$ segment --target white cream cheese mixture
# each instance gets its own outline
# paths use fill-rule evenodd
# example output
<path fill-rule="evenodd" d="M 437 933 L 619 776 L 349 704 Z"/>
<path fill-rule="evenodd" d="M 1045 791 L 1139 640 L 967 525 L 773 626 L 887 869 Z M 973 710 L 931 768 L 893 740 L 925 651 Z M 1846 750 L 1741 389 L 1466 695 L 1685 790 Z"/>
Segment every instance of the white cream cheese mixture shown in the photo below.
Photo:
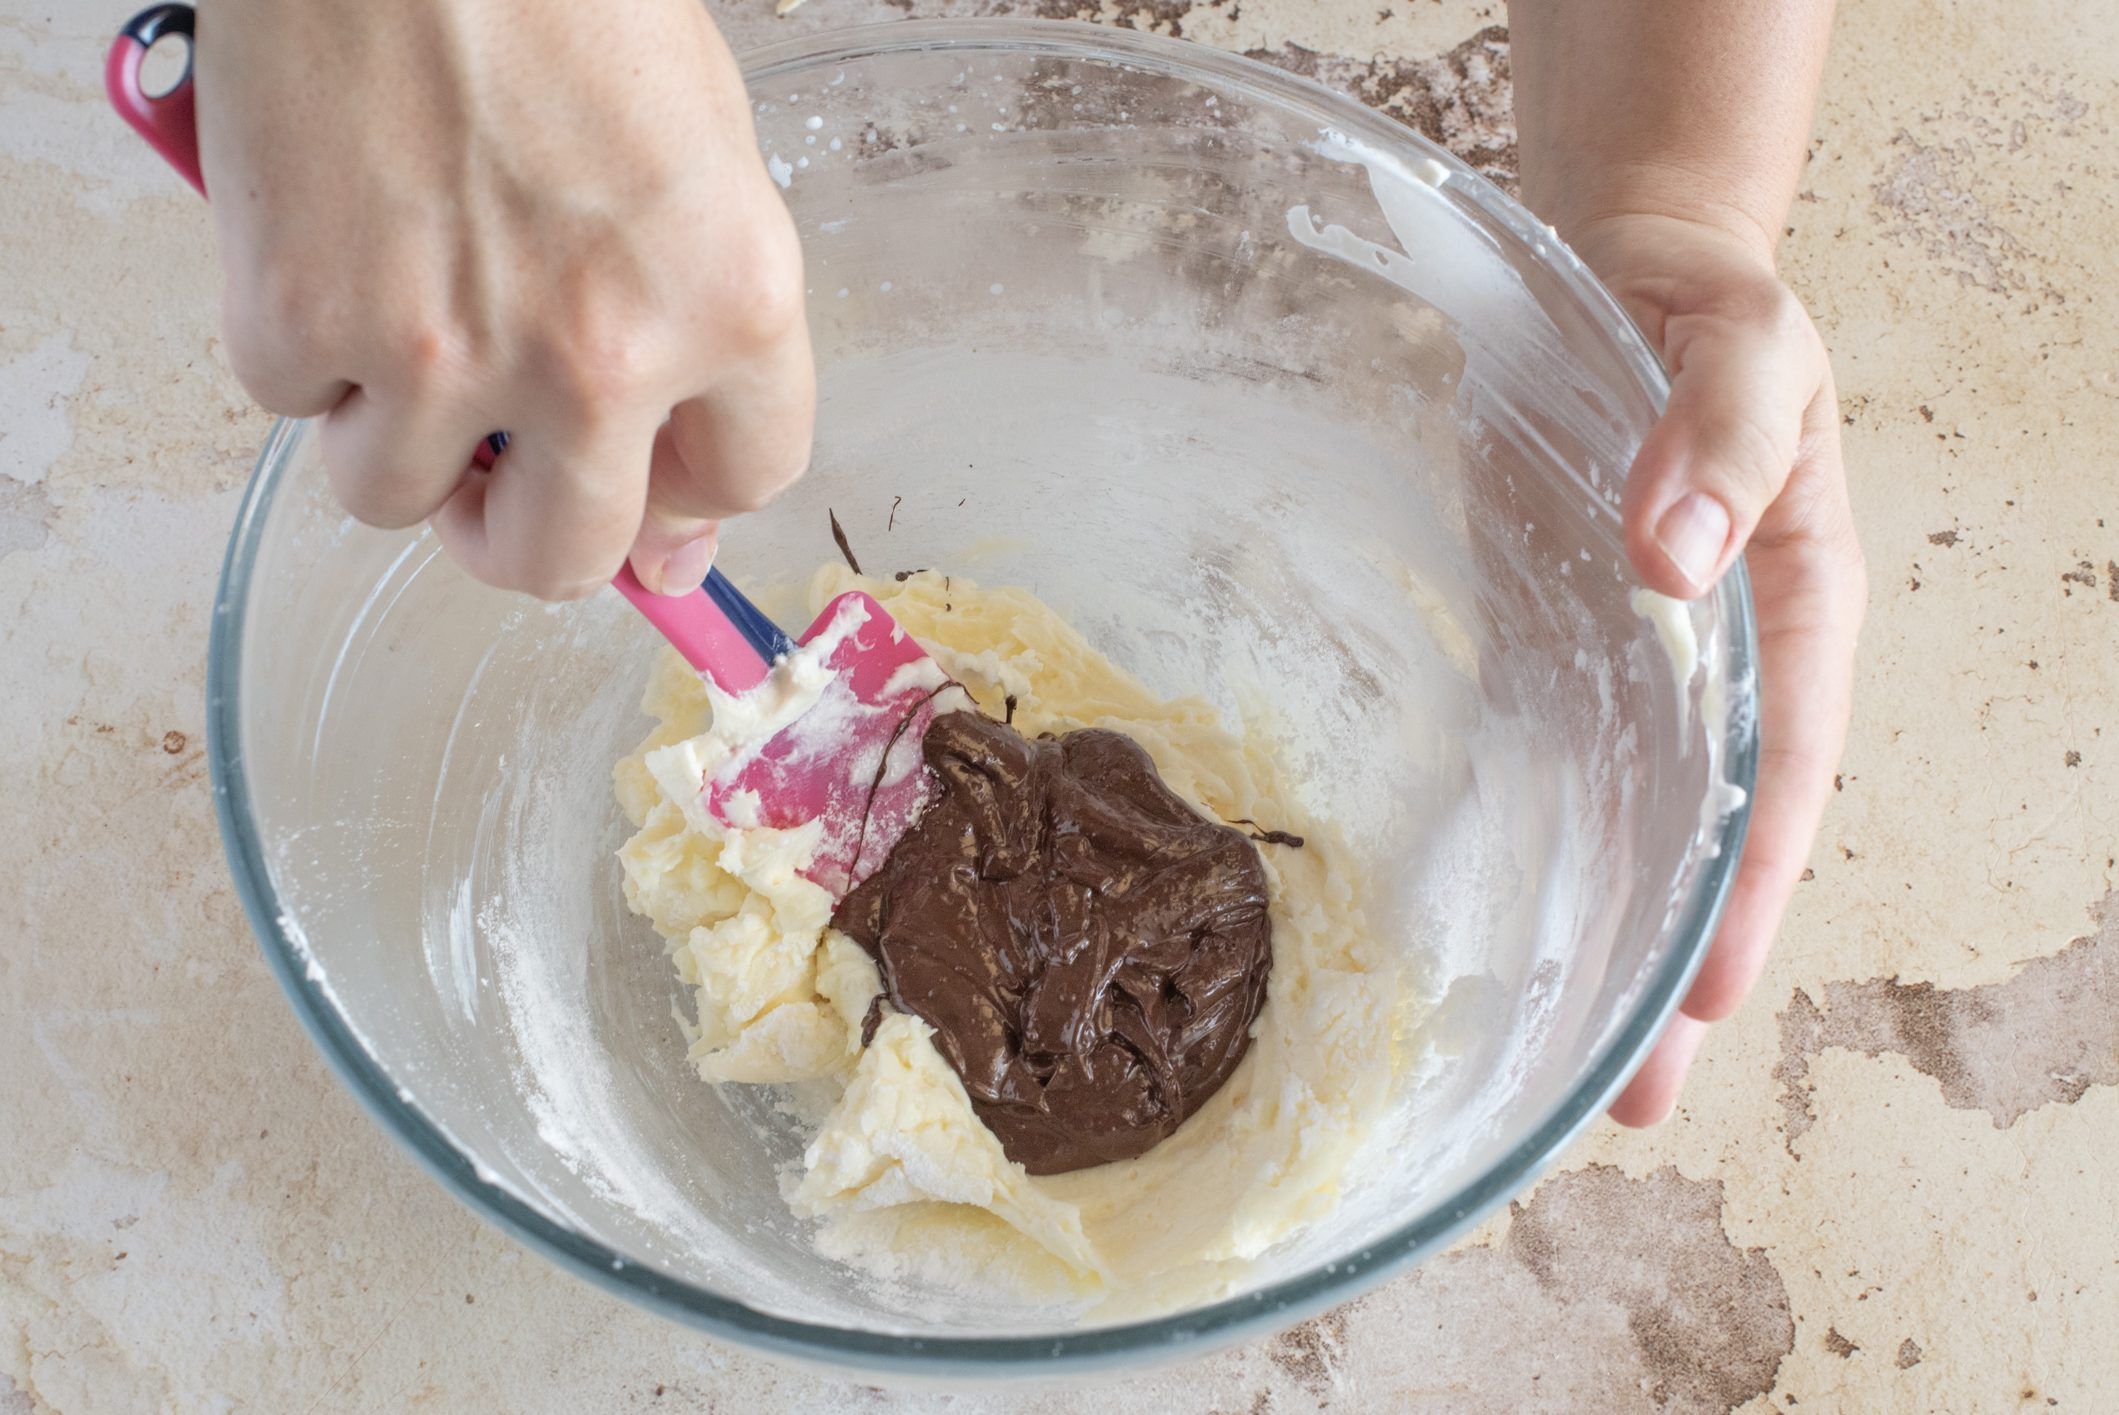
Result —
<path fill-rule="evenodd" d="M 1267 743 L 1229 731 L 1203 699 L 1159 700 L 1030 594 L 925 571 L 899 583 L 868 580 L 832 564 L 810 586 L 813 613 L 848 588 L 870 592 L 985 712 L 999 717 L 1014 697 L 1014 724 L 1027 735 L 1106 727 L 1144 746 L 1170 788 L 1214 817 L 1260 821 L 1304 837 L 1303 848 L 1264 851 L 1274 928 L 1272 977 L 1250 1050 L 1226 1084 L 1172 1136 L 1135 1159 L 1038 1178 L 1007 1158 L 920 1019 L 888 1010 L 864 1049 L 861 1029 L 881 982 L 868 953 L 829 925 L 834 899 L 801 874 L 817 830 L 730 827 L 706 810 L 700 787 L 707 770 L 757 744 L 818 699 L 828 674 L 812 648 L 784 658 L 761 688 L 732 700 L 665 650 L 643 703 L 659 725 L 614 771 L 618 798 L 637 830 L 620 852 L 627 902 L 659 931 L 694 1002 L 689 1055 L 701 1078 L 718 1084 L 809 1083 L 836 1095 L 782 1189 L 796 1214 L 816 1220 L 819 1250 L 873 1272 L 1059 1300 L 1160 1305 L 1209 1297 L 1233 1283 L 1243 1262 L 1332 1211 L 1349 1164 L 1386 1104 L 1399 1057 L 1404 987 L 1363 917 L 1347 851 L 1328 825 L 1305 816 Z"/>

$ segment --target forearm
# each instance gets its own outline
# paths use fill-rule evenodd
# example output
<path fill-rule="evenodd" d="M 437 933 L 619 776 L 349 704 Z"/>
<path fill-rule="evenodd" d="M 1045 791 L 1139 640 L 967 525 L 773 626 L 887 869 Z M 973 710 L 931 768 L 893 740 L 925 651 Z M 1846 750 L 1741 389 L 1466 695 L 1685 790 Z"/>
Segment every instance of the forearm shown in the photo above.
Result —
<path fill-rule="evenodd" d="M 1833 0 L 1510 0 L 1509 19 L 1523 196 L 1527 204 L 1572 240 L 1607 216 L 1648 213 L 1709 221 L 1772 253 L 1800 178 L 1829 33 Z"/>

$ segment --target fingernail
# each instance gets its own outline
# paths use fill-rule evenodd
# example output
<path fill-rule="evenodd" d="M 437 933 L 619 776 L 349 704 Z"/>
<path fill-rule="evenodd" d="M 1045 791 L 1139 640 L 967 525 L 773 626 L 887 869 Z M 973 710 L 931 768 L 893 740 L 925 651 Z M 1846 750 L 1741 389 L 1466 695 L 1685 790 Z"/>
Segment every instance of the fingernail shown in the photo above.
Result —
<path fill-rule="evenodd" d="M 658 593 L 668 596 L 685 594 L 695 589 L 702 583 L 711 567 L 717 544 L 717 537 L 712 531 L 697 537 L 674 550 L 664 562 Z"/>
<path fill-rule="evenodd" d="M 1655 537 L 1660 548 L 1694 590 L 1705 590 L 1711 583 L 1731 531 L 1730 513 L 1717 498 L 1703 492 L 1689 493 L 1665 511 L 1656 528 Z"/>

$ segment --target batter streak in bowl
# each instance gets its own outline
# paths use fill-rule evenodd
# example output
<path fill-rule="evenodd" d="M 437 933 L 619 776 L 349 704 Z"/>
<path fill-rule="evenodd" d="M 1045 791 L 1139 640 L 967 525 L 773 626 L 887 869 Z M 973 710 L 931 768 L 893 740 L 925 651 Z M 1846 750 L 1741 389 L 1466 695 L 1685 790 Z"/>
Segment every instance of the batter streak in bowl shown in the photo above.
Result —
<path fill-rule="evenodd" d="M 702 1078 L 719 1084 L 808 1082 L 834 1095 L 783 1191 L 797 1214 L 817 1219 L 820 1250 L 873 1271 L 1056 1298 L 1098 1300 L 1152 1291 L 1154 1305 L 1201 1299 L 1233 1284 L 1246 1260 L 1331 1211 L 1341 1177 L 1385 1104 L 1399 1057 L 1396 974 L 1367 931 L 1346 851 L 1330 827 L 1303 817 L 1267 742 L 1229 731 L 1203 699 L 1159 700 L 1030 594 L 925 571 L 897 583 L 863 578 L 834 563 L 809 588 L 813 612 L 851 587 L 872 593 L 969 696 L 936 720 L 925 754 L 945 780 L 921 824 L 957 834 L 995 807 L 994 774 L 1033 791 L 1062 791 L 1091 836 L 1098 810 L 1146 811 L 1175 875 L 1151 896 L 1170 946 L 1133 966 L 1128 1045 L 1080 1047 L 1103 1069 L 1059 1081 L 1100 1095 L 1106 1108 L 1053 1126 L 1052 1077 L 1026 1074 L 1020 1048 L 972 1042 L 973 983 L 947 996 L 949 960 L 923 947 L 912 916 L 944 899 L 921 889 L 920 827 L 842 907 L 801 874 L 815 829 L 730 828 L 703 809 L 700 764 L 721 758 L 771 713 L 726 698 L 667 650 L 655 667 L 643 706 L 660 724 L 615 770 L 618 798 L 638 829 L 620 852 L 628 903 L 660 931 L 697 1006 L 689 1053 Z M 1024 883 L 973 902 L 996 920 L 1066 862 L 1002 861 Z M 1057 991 L 1017 1029 L 1080 1025 L 1080 1000 Z M 806 679 L 798 653 L 758 691 L 784 708 Z M 1198 1023 L 1156 1042 L 1145 1030 L 1158 997 Z M 1079 845 L 1078 873 L 1119 868 L 1119 852 Z M 1006 823 L 989 817 L 985 837 L 1006 854 Z"/>

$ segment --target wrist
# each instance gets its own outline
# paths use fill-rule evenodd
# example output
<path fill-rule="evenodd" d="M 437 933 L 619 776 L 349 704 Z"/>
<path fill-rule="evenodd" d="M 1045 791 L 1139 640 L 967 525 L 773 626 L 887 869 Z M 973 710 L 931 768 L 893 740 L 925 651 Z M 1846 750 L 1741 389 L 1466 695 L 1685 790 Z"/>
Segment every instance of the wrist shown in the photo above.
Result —
<path fill-rule="evenodd" d="M 1787 200 L 1727 172 L 1710 176 L 1662 161 L 1610 162 L 1592 177 L 1573 173 L 1560 180 L 1541 180 L 1534 163 L 1526 159 L 1522 185 L 1526 199 L 1585 260 L 1616 231 L 1637 227 L 1645 220 L 1681 222 L 1690 228 L 1709 231 L 1730 240 L 1771 270 L 1786 213 Z"/>

